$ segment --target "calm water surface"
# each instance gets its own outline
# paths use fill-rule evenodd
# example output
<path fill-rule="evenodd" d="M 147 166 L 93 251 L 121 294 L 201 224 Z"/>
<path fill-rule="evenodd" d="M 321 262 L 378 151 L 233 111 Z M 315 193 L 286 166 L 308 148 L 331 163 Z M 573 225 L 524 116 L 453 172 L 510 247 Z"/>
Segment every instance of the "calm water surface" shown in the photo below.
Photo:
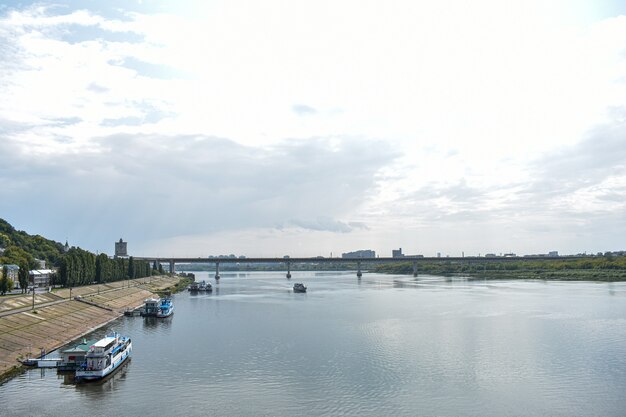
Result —
<path fill-rule="evenodd" d="M 133 337 L 133 360 L 105 383 L 77 385 L 49 370 L 31 370 L 0 386 L 1 416 L 169 416 L 338 416 L 626 416 L 626 285 L 622 283 L 548 283 L 541 281 L 473 281 L 423 276 L 417 277 L 368 274 L 358 281 L 354 273 L 317 273 L 295 272 L 289 282 L 282 273 L 224 273 L 212 294 L 193 295 L 187 292 L 174 295 L 175 315 L 166 319 L 123 317 L 93 334 L 98 337 L 113 329 Z M 292 282 L 306 282 L 309 293 L 293 294 Z M 196 280 L 209 279 L 208 274 L 196 273 Z"/>

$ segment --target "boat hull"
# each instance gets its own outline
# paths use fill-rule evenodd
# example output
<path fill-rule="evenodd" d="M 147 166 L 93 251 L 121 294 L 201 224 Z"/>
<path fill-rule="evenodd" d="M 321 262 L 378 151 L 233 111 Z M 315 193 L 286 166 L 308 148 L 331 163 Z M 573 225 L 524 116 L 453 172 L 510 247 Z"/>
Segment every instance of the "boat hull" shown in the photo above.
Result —
<path fill-rule="evenodd" d="M 161 311 L 156 314 L 156 317 L 159 318 L 163 318 L 168 317 L 172 315 L 174 311 L 173 306 L 169 311 L 163 312 Z"/>

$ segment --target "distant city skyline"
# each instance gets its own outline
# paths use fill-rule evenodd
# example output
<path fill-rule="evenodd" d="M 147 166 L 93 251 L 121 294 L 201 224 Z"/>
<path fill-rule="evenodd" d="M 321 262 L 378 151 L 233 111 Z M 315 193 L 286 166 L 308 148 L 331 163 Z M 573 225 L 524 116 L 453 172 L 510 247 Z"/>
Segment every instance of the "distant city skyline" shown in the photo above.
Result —
<path fill-rule="evenodd" d="M 8 1 L 0 5 L 0 216 L 19 229 L 96 252 L 114 254 L 113 243 L 124 237 L 129 255 L 194 256 L 228 253 L 250 256 L 326 256 L 366 249 L 390 256 L 400 246 L 406 254 L 466 256 L 490 253 L 592 253 L 626 250 L 626 3 L 617 0 L 415 1 L 213 1 L 147 2 L 114 0 L 102 3 L 74 1 L 55 2 Z"/>

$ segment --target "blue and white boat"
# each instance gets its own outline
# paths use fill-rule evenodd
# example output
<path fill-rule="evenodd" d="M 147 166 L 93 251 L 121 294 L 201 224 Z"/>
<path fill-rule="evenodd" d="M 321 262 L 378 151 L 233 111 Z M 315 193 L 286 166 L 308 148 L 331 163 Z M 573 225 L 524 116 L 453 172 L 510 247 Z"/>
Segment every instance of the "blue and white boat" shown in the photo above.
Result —
<path fill-rule="evenodd" d="M 75 377 L 76 381 L 92 381 L 104 378 L 113 372 L 123 364 L 126 360 L 130 358 L 132 350 L 132 343 L 130 338 L 126 336 L 122 336 L 117 333 L 113 333 L 99 340 L 91 346 L 86 356 L 86 360 L 76 372 Z"/>
<path fill-rule="evenodd" d="M 162 298 L 160 304 L 159 303 L 159 308 L 156 314 L 156 317 L 162 318 L 170 316 L 173 313 L 174 309 L 173 303 L 171 299 L 166 297 L 167 298 Z"/>

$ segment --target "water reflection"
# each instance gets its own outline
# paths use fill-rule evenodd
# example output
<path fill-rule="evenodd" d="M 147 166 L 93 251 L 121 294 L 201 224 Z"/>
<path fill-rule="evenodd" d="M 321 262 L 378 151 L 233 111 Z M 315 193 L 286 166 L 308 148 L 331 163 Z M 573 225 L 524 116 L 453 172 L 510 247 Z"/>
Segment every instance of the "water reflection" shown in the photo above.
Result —
<path fill-rule="evenodd" d="M 153 328 L 157 326 L 166 328 L 170 327 L 174 318 L 175 313 L 167 317 L 162 318 L 152 317 L 143 317 L 143 322 L 144 328 Z"/>
<path fill-rule="evenodd" d="M 113 391 L 117 389 L 122 389 L 124 383 L 131 368 L 132 358 L 130 358 L 117 370 L 112 374 L 102 380 L 76 383 L 73 374 L 64 375 L 64 384 L 73 384 L 78 391 L 89 396 L 107 391 Z"/>

